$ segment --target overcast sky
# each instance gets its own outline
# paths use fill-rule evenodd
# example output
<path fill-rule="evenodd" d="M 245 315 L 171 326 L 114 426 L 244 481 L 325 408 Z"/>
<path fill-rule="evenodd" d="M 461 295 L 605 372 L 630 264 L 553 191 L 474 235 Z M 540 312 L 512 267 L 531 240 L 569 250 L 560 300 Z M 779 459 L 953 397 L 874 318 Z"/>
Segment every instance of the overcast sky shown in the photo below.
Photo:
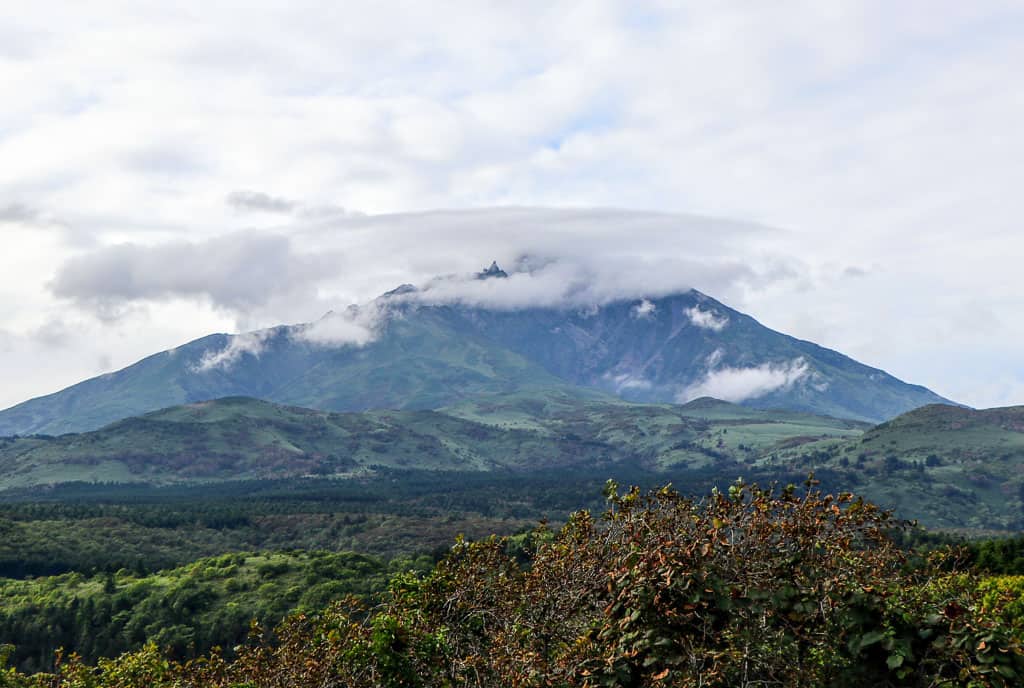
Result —
<path fill-rule="evenodd" d="M 1024 403 L 1024 78 L 1024 3 L 1015 1 L 789 2 L 280 2 L 40 2 L 0 16 L 0 376 L 0 407 L 48 392 L 208 333 L 306 321 L 404 283 L 521 260 L 553 265 L 547 276 L 589 281 L 594 300 L 694 286 L 782 331 L 828 346 L 976 407 Z M 524 297 L 544 300 L 555 287 L 548 281 Z"/>

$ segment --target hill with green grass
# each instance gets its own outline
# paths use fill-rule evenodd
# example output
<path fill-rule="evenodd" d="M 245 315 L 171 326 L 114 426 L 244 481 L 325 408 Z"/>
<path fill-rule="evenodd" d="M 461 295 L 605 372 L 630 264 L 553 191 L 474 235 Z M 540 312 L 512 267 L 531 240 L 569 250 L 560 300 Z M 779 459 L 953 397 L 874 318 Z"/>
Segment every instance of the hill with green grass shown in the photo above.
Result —
<path fill-rule="evenodd" d="M 194 486 L 307 478 L 365 481 L 407 472 L 431 472 L 455 476 L 496 474 L 504 485 L 519 476 L 563 471 L 590 480 L 629 470 L 673 480 L 717 482 L 740 475 L 762 481 L 801 479 L 812 472 L 828 480 L 830 489 L 858 491 L 907 518 L 915 518 L 932 527 L 1007 530 L 1024 528 L 1024 407 L 980 411 L 934 404 L 878 425 L 790 411 L 757 409 L 703 397 L 684 405 L 632 403 L 596 393 L 583 398 L 567 390 L 479 396 L 436 410 L 380 410 L 357 413 L 333 413 L 239 397 L 175 406 L 85 433 L 0 439 L 0 490 L 23 490 L 73 482 Z"/>
<path fill-rule="evenodd" d="M 819 440 L 777 453 L 772 459 L 778 464 L 835 471 L 837 481 L 847 488 L 870 496 L 879 503 L 896 508 L 901 516 L 920 519 L 931 527 L 1024 530 L 1024 406 L 977 410 L 945 405 L 929 405 L 876 426 L 859 437 L 844 441 Z"/>
<path fill-rule="evenodd" d="M 831 440 L 859 435 L 867 426 L 861 423 L 789 412 L 772 412 L 702 399 L 683 406 L 626 403 L 614 398 L 584 400 L 572 394 L 551 392 L 543 394 L 513 394 L 483 397 L 441 410 L 332 413 L 237 397 L 177 406 L 111 424 L 101 430 L 85 433 L 0 439 L 0 489 L 77 481 L 166 484 L 291 478 L 301 476 L 366 476 L 381 468 L 465 472 L 501 470 L 536 471 L 578 466 L 592 474 L 623 461 L 650 470 L 703 468 L 722 461 L 744 461 L 794 442 Z"/>

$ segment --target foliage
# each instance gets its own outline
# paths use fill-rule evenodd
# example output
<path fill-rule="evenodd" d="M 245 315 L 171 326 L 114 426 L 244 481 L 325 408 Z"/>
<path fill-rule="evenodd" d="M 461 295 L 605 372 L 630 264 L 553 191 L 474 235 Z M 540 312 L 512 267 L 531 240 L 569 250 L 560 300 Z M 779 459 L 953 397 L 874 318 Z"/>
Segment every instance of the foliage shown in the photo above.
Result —
<path fill-rule="evenodd" d="M 698 502 L 667 488 L 645 495 L 634 489 L 620 496 L 613 483 L 608 490 L 611 507 L 601 520 L 579 511 L 556 533 L 538 532 L 528 547 L 534 551 L 529 567 L 520 566 L 500 539 L 459 543 L 427 576 L 398 575 L 385 602 L 369 612 L 352 601 L 335 604 L 319 614 L 290 616 L 272 635 L 258 627 L 233 661 L 217 653 L 183 664 L 166 660 L 153 645 L 90 669 L 73 657 L 62 661 L 55 676 L 32 679 L 45 686 L 344 686 L 351 688 L 386 686 L 679 686 L 1017 686 L 1024 663 L 1021 648 L 994 619 L 969 575 L 946 572 L 939 560 L 912 566 L 886 535 L 892 525 L 890 515 L 850 495 L 826 496 L 812 488 L 775 493 L 740 484 Z"/>
<path fill-rule="evenodd" d="M 528 530 L 539 520 L 561 521 L 573 508 L 601 508 L 600 488 L 607 476 L 645 486 L 661 485 L 668 476 L 685 490 L 705 490 L 707 485 L 727 484 L 741 467 L 727 462 L 705 469 L 681 469 L 656 473 L 623 464 L 599 473 L 570 470 L 470 473 L 382 470 L 372 479 L 345 480 L 319 479 L 237 482 L 196 486 L 164 486 L 69 484 L 41 492 L 7 493 L 8 503 L 0 502 L 0 576 L 19 578 L 72 572 L 116 571 L 124 567 L 142 574 L 181 565 L 199 558 L 230 552 L 292 548 L 358 551 L 387 558 L 425 553 L 444 553 L 458 533 L 475 540 L 494 533 L 505 535 Z"/>
<path fill-rule="evenodd" d="M 54 651 L 61 647 L 72 649 L 87 661 L 113 656 L 151 641 L 178 659 L 196 656 L 218 645 L 232 647 L 246 638 L 251 620 L 273 625 L 294 609 L 319 610 L 334 600 L 354 595 L 367 600 L 384 590 L 394 572 L 428 569 L 431 559 L 383 561 L 355 553 L 302 552 L 271 552 L 263 553 L 235 553 L 200 560 L 183 567 L 142 576 L 126 571 L 88 577 L 75 573 L 23 581 L 0 581 L 0 643 L 14 644 L 9 660 L 24 671 L 50 669 Z"/>
<path fill-rule="evenodd" d="M 983 579 L 978 586 L 978 590 L 981 595 L 984 613 L 996 623 L 1003 627 L 1008 629 L 1019 637 L 1024 637 L 1024 575 L 990 577 Z"/>
<path fill-rule="evenodd" d="M 989 539 L 970 543 L 967 547 L 968 555 L 976 568 L 989 573 L 1000 574 L 1024 574 L 1024 535 L 1010 538 Z"/>

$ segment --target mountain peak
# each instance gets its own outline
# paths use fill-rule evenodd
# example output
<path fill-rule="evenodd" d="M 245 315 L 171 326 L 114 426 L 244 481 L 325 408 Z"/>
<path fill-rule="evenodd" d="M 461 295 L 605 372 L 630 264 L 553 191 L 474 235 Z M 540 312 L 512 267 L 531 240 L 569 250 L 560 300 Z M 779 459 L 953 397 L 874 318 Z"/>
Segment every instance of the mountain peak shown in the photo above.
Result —
<path fill-rule="evenodd" d="M 402 295 L 419 291 L 415 285 L 407 283 L 405 283 L 389 291 L 385 292 L 382 296 L 384 298 L 392 297 Z"/>
<path fill-rule="evenodd" d="M 477 279 L 502 278 L 507 278 L 508 274 L 498 266 L 497 261 L 492 261 L 492 264 L 486 269 L 478 273 L 477 274 Z"/>

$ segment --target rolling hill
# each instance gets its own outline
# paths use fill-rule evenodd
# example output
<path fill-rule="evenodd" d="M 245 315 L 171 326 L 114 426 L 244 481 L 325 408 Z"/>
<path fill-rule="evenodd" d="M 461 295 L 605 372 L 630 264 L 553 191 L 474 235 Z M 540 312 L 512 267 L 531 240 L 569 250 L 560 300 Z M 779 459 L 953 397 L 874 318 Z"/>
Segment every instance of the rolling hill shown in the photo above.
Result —
<path fill-rule="evenodd" d="M 286 478 L 307 475 L 363 476 L 379 467 L 464 472 L 499 470 L 533 471 L 574 466 L 593 475 L 618 462 L 629 462 L 649 470 L 685 470 L 741 461 L 795 441 L 826 440 L 860 435 L 866 426 L 857 422 L 792 413 L 775 413 L 702 399 L 685 406 L 631 404 L 619 401 L 582 400 L 568 394 L 499 395 L 440 410 L 334 413 L 282 406 L 250 398 L 235 397 L 174 407 L 117 422 L 90 433 L 0 439 L 0 489 L 74 481 L 167 484 Z"/>
<path fill-rule="evenodd" d="M 1003 530 L 1024 528 L 1024 407 L 979 411 L 944 405 L 930 405 L 878 425 L 795 412 L 757 409 L 703 397 L 683 405 L 629 403 L 612 397 L 582 398 L 570 392 L 548 390 L 479 396 L 437 410 L 383 410 L 337 413 L 280 405 L 241 396 L 171 407 L 85 433 L 0 439 L 0 489 L 30 488 L 73 481 L 163 485 L 215 485 L 229 482 L 314 477 L 373 479 L 379 472 L 426 471 L 452 475 L 496 476 L 497 481 L 559 470 L 586 480 L 607 477 L 622 468 L 641 472 L 651 479 L 726 483 L 740 476 L 756 481 L 799 480 L 813 472 L 832 490 L 852 490 L 931 527 Z"/>
<path fill-rule="evenodd" d="M 955 528 L 1024 530 L 1024 406 L 977 410 L 937 404 L 915 410 L 872 428 L 859 437 L 841 441 L 819 441 L 779 452 L 773 457 L 775 463 L 833 472 L 837 484 L 870 496 L 879 503 L 896 508 L 903 517 L 919 518 L 928 525 Z"/>

